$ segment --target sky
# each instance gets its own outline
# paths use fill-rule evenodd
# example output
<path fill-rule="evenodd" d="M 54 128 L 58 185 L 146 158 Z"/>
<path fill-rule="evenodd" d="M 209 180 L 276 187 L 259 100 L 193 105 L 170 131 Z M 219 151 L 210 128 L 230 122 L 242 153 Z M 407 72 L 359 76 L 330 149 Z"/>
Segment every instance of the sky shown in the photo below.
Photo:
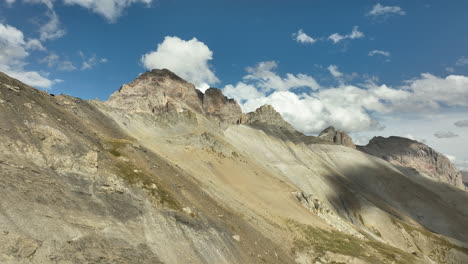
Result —
<path fill-rule="evenodd" d="M 270 104 L 297 129 L 309 135 L 315 135 L 330 125 L 350 133 L 356 143 L 365 144 L 374 136 L 404 136 L 423 142 L 446 155 L 461 169 L 468 170 L 468 55 L 468 2 L 463 0 L 454 1 L 342 0 L 248 0 L 95 0 L 0 0 L 0 70 L 28 84 L 55 94 L 67 94 L 85 99 L 105 100 L 124 83 L 128 83 L 145 71 L 155 68 L 168 68 L 203 91 L 209 87 L 221 88 L 226 95 L 237 100 L 246 113 L 264 104 Z"/>

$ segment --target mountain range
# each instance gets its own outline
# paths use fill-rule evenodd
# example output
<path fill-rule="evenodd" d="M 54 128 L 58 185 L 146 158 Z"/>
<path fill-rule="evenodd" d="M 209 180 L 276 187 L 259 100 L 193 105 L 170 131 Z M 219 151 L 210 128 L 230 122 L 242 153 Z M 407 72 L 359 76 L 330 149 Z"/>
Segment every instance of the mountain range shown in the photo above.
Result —
<path fill-rule="evenodd" d="M 203 93 L 171 71 L 165 69 L 146 72 L 113 93 L 107 101 L 84 100 L 66 95 L 55 95 L 31 87 L 0 72 L 0 240 L 0 263 L 348 263 L 468 263 L 468 194 L 461 174 L 448 158 L 423 143 L 400 137 L 375 137 L 365 146 L 356 146 L 349 135 L 332 127 L 326 129 L 316 137 L 303 134 L 295 129 L 270 105 L 265 105 L 250 113 L 243 113 L 237 102 L 224 96 L 221 89 L 211 88 Z"/>

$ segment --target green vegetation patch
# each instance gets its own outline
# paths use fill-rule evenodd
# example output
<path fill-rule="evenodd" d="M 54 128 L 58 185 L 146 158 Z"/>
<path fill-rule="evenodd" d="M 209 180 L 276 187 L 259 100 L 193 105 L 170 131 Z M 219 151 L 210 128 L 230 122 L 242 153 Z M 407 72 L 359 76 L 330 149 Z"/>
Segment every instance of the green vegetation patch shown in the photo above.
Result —
<path fill-rule="evenodd" d="M 401 250 L 380 242 L 364 240 L 335 230 L 330 231 L 298 223 L 294 221 L 289 221 L 290 228 L 299 232 L 302 236 L 294 240 L 294 250 L 299 251 L 306 251 L 311 250 L 323 256 L 326 252 L 329 252 L 354 257 L 364 260 L 370 263 L 393 263 L 416 263 L 414 256 Z"/>
<path fill-rule="evenodd" d="M 134 185 L 140 185 L 152 195 L 158 199 L 164 205 L 175 210 L 181 210 L 181 207 L 168 190 L 167 190 L 153 177 L 145 173 L 140 170 L 130 162 L 118 162 L 116 166 L 118 170 L 118 175 L 124 179 L 127 183 Z"/>
<path fill-rule="evenodd" d="M 158 182 L 157 178 L 146 173 L 138 167 L 133 163 L 129 161 L 120 161 L 120 160 L 116 162 L 117 175 L 124 179 L 126 182 L 132 185 L 139 186 L 146 190 L 154 197 L 158 199 L 160 203 L 172 209 L 177 210 L 181 210 L 181 207 L 177 201 L 173 197 L 170 191 L 169 191 L 159 182 Z M 112 139 L 107 142 L 111 147 L 109 153 L 116 157 L 123 157 L 124 149 L 127 145 L 135 143 L 133 141 L 125 139 Z"/>
<path fill-rule="evenodd" d="M 396 219 L 392 219 L 393 224 L 402 228 L 409 234 L 414 237 L 415 236 L 419 233 L 432 241 L 432 243 L 447 248 L 447 251 L 452 248 L 462 252 L 468 255 L 468 249 L 457 245 L 452 243 L 449 241 L 443 238 L 438 236 L 434 233 L 426 229 L 413 226 L 409 224 L 402 221 L 400 221 Z"/>

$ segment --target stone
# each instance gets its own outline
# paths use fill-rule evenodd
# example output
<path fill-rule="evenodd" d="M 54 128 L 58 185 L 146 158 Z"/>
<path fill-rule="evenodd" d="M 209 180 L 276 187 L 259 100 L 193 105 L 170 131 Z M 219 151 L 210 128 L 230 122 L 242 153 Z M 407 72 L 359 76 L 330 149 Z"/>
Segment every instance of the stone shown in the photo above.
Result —
<path fill-rule="evenodd" d="M 353 143 L 352 139 L 349 135 L 342 131 L 338 131 L 332 126 L 330 126 L 322 131 L 319 135 L 319 138 L 322 139 L 332 142 L 336 144 L 342 145 L 353 148 L 356 148 L 355 144 Z"/>
<path fill-rule="evenodd" d="M 223 95 L 222 90 L 215 88 L 208 88 L 203 96 L 203 107 L 205 114 L 217 117 L 219 119 L 223 122 L 234 124 L 239 123 L 242 115 L 242 111 L 238 103 L 233 99 L 229 99 Z"/>
<path fill-rule="evenodd" d="M 424 173 L 436 180 L 448 183 L 461 189 L 465 189 L 462 179 L 462 175 L 454 165 L 450 161 L 447 157 L 422 143 L 411 139 L 393 136 L 386 138 L 380 136 L 372 138 L 366 146 L 360 146 L 359 149 L 371 155 L 379 157 L 393 164 L 400 166 L 412 168 Z"/>

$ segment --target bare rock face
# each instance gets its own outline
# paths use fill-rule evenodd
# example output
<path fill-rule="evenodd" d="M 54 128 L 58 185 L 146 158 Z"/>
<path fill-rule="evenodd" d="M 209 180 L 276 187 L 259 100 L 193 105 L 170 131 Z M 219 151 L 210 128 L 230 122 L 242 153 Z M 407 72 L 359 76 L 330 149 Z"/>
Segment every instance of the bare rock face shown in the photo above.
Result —
<path fill-rule="evenodd" d="M 197 91 L 194 85 L 185 81 L 167 69 L 159 70 L 156 69 L 151 71 L 143 73 L 136 79 L 128 84 L 124 84 L 118 91 L 112 94 L 107 102 L 110 106 L 130 112 L 144 112 L 149 113 L 174 112 L 182 112 L 185 110 L 190 110 L 201 113 L 203 112 L 201 97 L 201 93 Z"/>
<path fill-rule="evenodd" d="M 428 175 L 439 181 L 451 184 L 459 188 L 464 189 L 464 186 L 462 180 L 462 175 L 447 157 L 424 144 L 417 141 L 401 137 L 392 136 L 388 138 L 380 137 L 375 137 L 365 146 L 358 147 L 360 150 L 367 153 L 381 158 L 395 165 L 406 167 L 411 167 Z"/>
<path fill-rule="evenodd" d="M 279 113 L 270 105 L 263 105 L 254 111 L 244 115 L 241 120 L 241 123 L 246 124 L 264 124 L 274 126 L 293 131 L 295 130 L 289 123 L 285 121 Z"/>
<path fill-rule="evenodd" d="M 352 139 L 349 135 L 342 131 L 337 131 L 332 125 L 324 130 L 319 134 L 319 138 L 322 139 L 338 144 L 353 148 L 356 148 L 355 144 L 353 143 Z"/>
<path fill-rule="evenodd" d="M 233 99 L 229 99 L 225 96 L 223 94 L 221 90 L 216 88 L 208 88 L 203 96 L 203 107 L 205 114 L 219 118 L 223 122 L 235 124 L 235 123 L 239 123 L 242 113 L 242 111 L 238 103 Z"/>
<path fill-rule="evenodd" d="M 188 111 L 196 112 L 210 117 L 214 117 L 223 122 L 237 124 L 242 114 L 241 108 L 235 100 L 226 98 L 220 89 L 214 88 L 208 89 L 205 94 L 196 89 L 194 85 L 185 81 L 167 69 L 158 70 L 158 68 L 141 75 L 129 84 L 124 84 L 118 91 L 111 95 L 107 103 L 109 106 L 129 112 L 138 113 L 150 113 L 157 114 L 169 112 L 174 113 L 178 113 Z"/>

